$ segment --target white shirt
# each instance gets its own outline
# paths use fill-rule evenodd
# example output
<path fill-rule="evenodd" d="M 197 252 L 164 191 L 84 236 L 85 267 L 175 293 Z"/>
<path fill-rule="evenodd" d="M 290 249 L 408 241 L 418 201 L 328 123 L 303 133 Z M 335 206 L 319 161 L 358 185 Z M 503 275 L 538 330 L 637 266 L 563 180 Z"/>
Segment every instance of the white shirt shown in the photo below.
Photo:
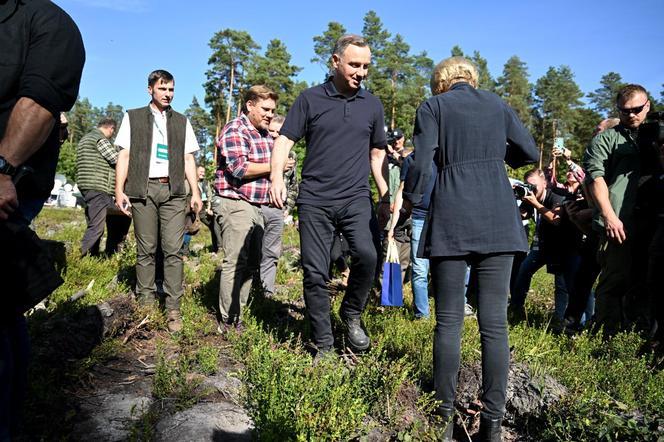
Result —
<path fill-rule="evenodd" d="M 154 118 L 152 141 L 150 157 L 149 178 L 169 177 L 168 144 L 166 116 L 166 112 L 160 112 L 149 106 Z M 130 149 L 130 122 L 128 114 L 125 113 L 116 137 L 114 144 L 128 150 Z M 195 152 L 199 150 L 199 145 L 190 122 L 187 118 L 186 124 L 184 154 Z"/>

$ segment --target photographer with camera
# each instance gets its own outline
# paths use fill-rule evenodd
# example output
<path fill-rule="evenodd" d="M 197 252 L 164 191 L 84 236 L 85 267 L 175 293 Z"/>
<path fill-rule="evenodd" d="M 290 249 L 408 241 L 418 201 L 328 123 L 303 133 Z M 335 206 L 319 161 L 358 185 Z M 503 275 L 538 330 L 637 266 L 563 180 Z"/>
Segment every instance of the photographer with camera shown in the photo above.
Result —
<path fill-rule="evenodd" d="M 515 195 L 523 200 L 520 209 L 525 218 L 536 216 L 536 234 L 537 239 L 527 256 L 521 265 L 511 297 L 510 310 L 513 314 L 521 316 L 524 309 L 525 301 L 532 277 L 537 270 L 546 264 L 549 272 L 561 276 L 563 280 L 556 283 L 555 300 L 555 313 L 558 320 L 562 320 L 567 304 L 567 288 L 572 286 L 573 279 L 578 265 L 578 252 L 581 240 L 581 234 L 567 218 L 563 210 L 563 204 L 572 198 L 566 190 L 548 186 L 544 172 L 540 169 L 532 169 L 524 175 L 525 186 L 515 188 Z"/>
<path fill-rule="evenodd" d="M 605 335 L 614 334 L 627 325 L 624 315 L 625 297 L 632 284 L 631 279 L 632 267 L 626 264 L 633 261 L 634 245 L 633 237 L 636 232 L 634 210 L 636 203 L 638 185 L 641 175 L 641 164 L 639 147 L 636 141 L 639 127 L 645 120 L 650 107 L 647 91 L 641 85 L 631 84 L 621 88 L 617 95 L 616 104 L 619 114 L 620 124 L 604 131 L 593 138 L 584 155 L 584 168 L 588 176 L 587 181 L 589 192 L 596 205 L 593 217 L 593 227 L 600 235 L 598 258 L 601 268 L 599 279 L 596 289 L 596 306 L 595 319 L 598 325 L 603 326 Z"/>

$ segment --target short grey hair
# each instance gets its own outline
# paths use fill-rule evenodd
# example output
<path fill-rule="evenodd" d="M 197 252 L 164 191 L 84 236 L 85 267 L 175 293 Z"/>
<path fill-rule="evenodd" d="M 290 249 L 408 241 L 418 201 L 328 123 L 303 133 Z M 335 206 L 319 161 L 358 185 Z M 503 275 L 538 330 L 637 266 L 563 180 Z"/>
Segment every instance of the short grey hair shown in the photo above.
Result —
<path fill-rule="evenodd" d="M 335 54 L 340 57 L 343 55 L 348 46 L 352 45 L 360 47 L 367 47 L 369 46 L 366 40 L 361 36 L 354 34 L 346 34 L 338 39 L 336 43 L 333 51 L 333 55 Z"/>

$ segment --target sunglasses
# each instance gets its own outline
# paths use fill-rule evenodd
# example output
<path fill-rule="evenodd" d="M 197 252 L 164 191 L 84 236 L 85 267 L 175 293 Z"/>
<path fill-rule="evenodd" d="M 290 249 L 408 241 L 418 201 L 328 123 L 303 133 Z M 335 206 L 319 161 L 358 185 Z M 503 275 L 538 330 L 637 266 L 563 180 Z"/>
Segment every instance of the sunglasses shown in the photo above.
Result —
<path fill-rule="evenodd" d="M 628 116 L 633 113 L 633 114 L 637 115 L 642 112 L 644 108 L 648 103 L 650 101 L 646 101 L 643 105 L 637 107 L 629 108 L 623 108 L 619 106 L 617 106 L 618 111 L 623 115 Z"/>

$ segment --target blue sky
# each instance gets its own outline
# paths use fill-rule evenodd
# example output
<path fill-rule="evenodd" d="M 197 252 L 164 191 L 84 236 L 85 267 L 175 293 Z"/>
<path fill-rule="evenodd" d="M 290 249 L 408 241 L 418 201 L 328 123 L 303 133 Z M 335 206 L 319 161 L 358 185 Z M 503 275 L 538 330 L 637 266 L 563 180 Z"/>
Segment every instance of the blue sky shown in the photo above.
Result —
<path fill-rule="evenodd" d="M 488 61 L 492 76 L 499 77 L 506 59 L 515 54 L 528 64 L 531 83 L 543 75 L 550 66 L 569 65 L 581 89 L 587 93 L 598 88 L 601 76 L 611 71 L 620 72 L 624 81 L 641 83 L 658 99 L 664 80 L 664 0 L 605 1 L 563 0 L 555 2 L 515 1 L 361 1 L 339 0 L 335 2 L 294 1 L 122 0 L 54 0 L 77 21 L 88 53 L 80 90 L 81 97 L 88 97 L 94 106 L 103 106 L 111 102 L 130 108 L 144 105 L 149 99 L 146 90 L 147 73 L 156 68 L 168 69 L 176 78 L 175 109 L 182 111 L 188 107 L 194 94 L 203 104 L 205 73 L 210 52 L 208 42 L 215 32 L 227 28 L 247 31 L 264 50 L 271 38 L 278 38 L 284 42 L 292 55 L 292 63 L 304 68 L 298 79 L 316 83 L 322 78 L 323 69 L 309 61 L 314 56 L 312 37 L 322 33 L 330 21 L 340 21 L 350 32 L 361 33 L 363 17 L 368 10 L 375 10 L 389 32 L 402 34 L 415 53 L 425 50 L 435 63 L 450 55 L 451 46 L 458 45 L 468 54 L 477 49 Z"/>

